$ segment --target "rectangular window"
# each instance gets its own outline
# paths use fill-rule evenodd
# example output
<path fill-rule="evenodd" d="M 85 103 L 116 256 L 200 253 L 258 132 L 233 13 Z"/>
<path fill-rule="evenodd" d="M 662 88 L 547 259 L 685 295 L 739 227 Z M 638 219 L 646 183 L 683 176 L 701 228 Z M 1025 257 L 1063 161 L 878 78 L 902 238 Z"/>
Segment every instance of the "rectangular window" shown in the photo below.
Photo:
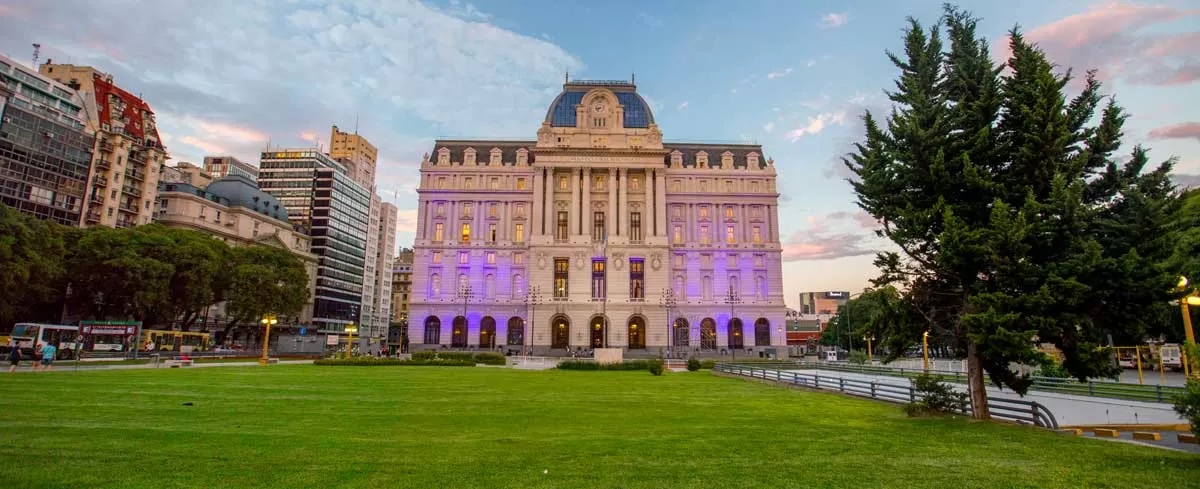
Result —
<path fill-rule="evenodd" d="M 708 190 L 707 180 L 701 180 L 700 183 L 700 192 L 707 192 Z"/>
<path fill-rule="evenodd" d="M 458 254 L 458 263 L 461 264 L 468 264 L 469 260 L 469 252 L 465 251 L 460 251 Z"/>
<path fill-rule="evenodd" d="M 673 225 L 673 243 L 678 244 L 682 244 L 682 229 L 681 225 Z"/>
<path fill-rule="evenodd" d="M 712 268 L 712 255 L 707 253 L 701 255 L 701 263 L 702 267 L 707 268 Z"/>
<path fill-rule="evenodd" d="M 644 299 L 644 262 L 642 258 L 630 258 L 629 262 L 630 270 L 630 299 Z"/>
<path fill-rule="evenodd" d="M 633 177 L 630 181 L 630 189 L 636 191 L 636 190 L 640 190 L 641 185 L 640 184 L 640 179 L 637 177 Z"/>
<path fill-rule="evenodd" d="M 524 204 L 517 204 L 516 207 L 516 217 L 524 217 L 525 215 L 525 208 Z"/>
<path fill-rule="evenodd" d="M 763 254 L 755 254 L 754 259 L 754 265 L 757 267 L 763 267 L 765 259 Z"/>
<path fill-rule="evenodd" d="M 734 180 L 726 180 L 726 185 L 727 191 L 732 192 L 735 190 L 734 184 Z"/>
<path fill-rule="evenodd" d="M 681 254 L 676 254 L 673 259 L 674 261 L 673 266 L 678 269 L 685 267 L 685 255 Z"/>
<path fill-rule="evenodd" d="M 434 242 L 441 242 L 444 238 L 444 223 L 435 223 Z"/>
<path fill-rule="evenodd" d="M 445 189 L 447 186 L 447 181 L 446 177 L 442 176 L 444 177 L 438 177 L 437 182 L 437 188 L 440 189 Z"/>
<path fill-rule="evenodd" d="M 494 251 L 490 251 L 486 253 L 486 263 L 489 265 L 495 265 L 496 263 L 496 254 Z"/>
<path fill-rule="evenodd" d="M 559 211 L 557 214 L 556 239 L 563 241 L 567 240 L 569 235 L 569 220 L 567 211 Z"/>
<path fill-rule="evenodd" d="M 673 206 L 672 209 L 672 217 L 675 218 L 679 218 L 681 217 L 682 207 L 680 206 Z"/>
<path fill-rule="evenodd" d="M 465 183 L 464 188 L 467 189 L 474 189 L 474 179 L 470 177 L 465 178 Z"/>
<path fill-rule="evenodd" d="M 516 182 L 516 189 L 519 190 L 526 190 L 527 185 L 526 183 L 526 179 L 524 178 L 518 178 Z"/>
<path fill-rule="evenodd" d="M 494 223 L 489 223 L 488 228 L 489 226 L 488 233 L 488 241 L 493 242 L 497 241 L 497 225 Z"/>
<path fill-rule="evenodd" d="M 489 185 L 489 189 L 494 190 L 498 190 L 499 188 L 499 178 L 497 177 L 492 177 L 490 180 Z"/>
<path fill-rule="evenodd" d="M 726 206 L 725 209 L 725 217 L 728 218 L 733 218 L 734 216 L 734 208 L 731 206 Z"/>
<path fill-rule="evenodd" d="M 489 217 L 497 217 L 498 215 L 498 204 L 494 203 L 490 203 L 489 205 L 488 214 L 489 212 Z"/>
<path fill-rule="evenodd" d="M 568 293 L 568 283 L 569 261 L 565 258 L 554 258 L 554 287 L 553 296 L 556 298 L 566 298 Z"/>
<path fill-rule="evenodd" d="M 461 226 L 461 243 L 470 243 L 470 223 L 463 223 Z"/>
<path fill-rule="evenodd" d="M 569 182 L 567 177 L 560 177 L 559 180 L 559 190 L 569 190 Z"/>
<path fill-rule="evenodd" d="M 432 260 L 431 258 L 432 263 L 436 264 L 440 264 L 442 261 L 442 252 L 440 251 L 433 251 L 432 254 Z"/>
<path fill-rule="evenodd" d="M 674 192 L 680 192 L 681 190 L 681 181 L 679 180 L 673 180 L 671 184 L 671 191 Z"/>
<path fill-rule="evenodd" d="M 473 203 L 468 202 L 464 203 L 462 209 L 463 209 L 462 216 L 465 217 L 473 217 Z"/>
<path fill-rule="evenodd" d="M 514 233 L 514 241 L 519 243 L 524 242 L 524 225 L 521 223 L 516 223 Z"/>
<path fill-rule="evenodd" d="M 727 226 L 726 240 L 727 244 L 735 244 L 735 228 L 732 224 Z"/>
<path fill-rule="evenodd" d="M 738 266 L 738 255 L 736 254 L 732 253 L 727 256 L 727 268 L 731 269 L 736 269 Z"/>
<path fill-rule="evenodd" d="M 605 212 L 594 212 L 593 221 L 593 230 L 592 237 L 593 241 L 600 241 L 606 239 Z"/>
<path fill-rule="evenodd" d="M 759 192 L 759 182 L 757 181 L 752 181 L 751 184 L 751 188 L 752 192 Z"/>
<path fill-rule="evenodd" d="M 708 213 L 708 208 L 705 206 L 701 206 L 699 209 L 699 217 L 703 219 L 709 218 Z"/>
<path fill-rule="evenodd" d="M 630 215 L 630 233 L 629 233 L 631 241 L 638 242 L 642 241 L 642 232 L 640 212 L 631 212 Z"/>
<path fill-rule="evenodd" d="M 441 217 L 445 216 L 445 204 L 443 203 L 438 203 L 436 206 L 436 216 Z"/>
<path fill-rule="evenodd" d="M 761 231 L 761 226 L 752 226 L 752 243 L 757 244 L 762 244 Z"/>
<path fill-rule="evenodd" d="M 700 230 L 701 232 L 700 240 L 701 244 L 709 244 L 711 241 L 709 233 L 709 228 L 707 225 L 703 225 Z"/>
<path fill-rule="evenodd" d="M 514 265 L 524 265 L 524 253 L 517 252 L 513 254 L 513 258 L 512 263 Z"/>
<path fill-rule="evenodd" d="M 593 259 L 592 264 L 592 293 L 591 297 L 594 299 L 600 299 L 605 297 L 606 293 L 606 263 L 604 259 Z"/>

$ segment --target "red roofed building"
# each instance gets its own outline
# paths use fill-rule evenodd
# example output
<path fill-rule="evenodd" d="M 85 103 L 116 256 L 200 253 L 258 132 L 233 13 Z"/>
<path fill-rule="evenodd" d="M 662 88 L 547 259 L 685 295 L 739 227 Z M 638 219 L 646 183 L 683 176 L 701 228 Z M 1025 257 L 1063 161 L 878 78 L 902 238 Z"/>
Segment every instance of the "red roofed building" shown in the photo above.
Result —
<path fill-rule="evenodd" d="M 38 68 L 41 73 L 80 91 L 84 96 L 89 117 L 89 128 L 95 132 L 96 144 L 88 192 L 88 210 L 85 217 L 85 225 L 100 225 L 127 227 L 151 223 L 160 171 L 168 156 L 158 134 L 153 111 L 145 101 L 116 85 L 112 77 L 91 67 L 59 64 L 48 61 Z"/>

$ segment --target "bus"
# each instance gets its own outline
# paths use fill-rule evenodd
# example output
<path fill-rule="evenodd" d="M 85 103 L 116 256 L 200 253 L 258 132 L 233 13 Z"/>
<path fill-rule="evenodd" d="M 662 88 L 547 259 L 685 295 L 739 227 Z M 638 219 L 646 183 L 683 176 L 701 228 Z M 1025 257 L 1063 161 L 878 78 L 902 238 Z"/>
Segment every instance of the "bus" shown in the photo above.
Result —
<path fill-rule="evenodd" d="M 209 333 L 157 330 L 145 330 L 142 336 L 143 349 L 150 351 L 170 351 L 188 353 L 195 351 L 206 351 L 209 347 Z"/>
<path fill-rule="evenodd" d="M 23 353 L 27 352 L 32 359 L 37 344 L 55 344 L 58 350 L 55 358 L 62 359 L 73 358 L 78 347 L 77 339 L 79 335 L 79 330 L 77 326 L 34 323 L 16 323 L 12 329 L 11 337 L 21 349 Z"/>

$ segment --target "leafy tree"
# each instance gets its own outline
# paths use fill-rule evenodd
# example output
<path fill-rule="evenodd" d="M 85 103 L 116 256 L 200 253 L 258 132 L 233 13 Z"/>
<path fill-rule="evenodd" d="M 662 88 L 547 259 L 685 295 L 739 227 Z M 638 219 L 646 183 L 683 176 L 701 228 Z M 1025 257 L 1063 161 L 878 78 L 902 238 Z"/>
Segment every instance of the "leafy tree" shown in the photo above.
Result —
<path fill-rule="evenodd" d="M 188 331 L 193 323 L 198 319 L 205 308 L 215 303 L 224 294 L 227 284 L 225 269 L 229 260 L 230 250 L 225 243 L 206 234 L 190 230 L 174 229 L 158 225 L 135 227 L 138 232 L 163 240 L 167 245 L 143 250 L 145 256 L 150 256 L 173 267 L 173 272 L 168 290 L 167 302 L 158 315 L 167 321 L 179 320 L 182 331 Z"/>
<path fill-rule="evenodd" d="M 15 322 L 37 320 L 56 321 L 61 313 L 61 300 L 65 287 L 63 281 L 65 274 L 64 260 L 67 250 L 68 228 L 49 221 L 39 220 L 23 214 L 7 206 L 0 205 L 0 292 L 0 330 L 8 330 Z"/>
<path fill-rule="evenodd" d="M 1129 162 L 1119 165 L 1112 155 L 1119 149 L 1124 113 L 1110 98 L 1094 127 L 1089 125 L 1101 100 L 1100 85 L 1089 72 L 1080 94 L 1068 102 L 1063 93 L 1072 79 L 1070 72 L 1059 76 L 1045 54 L 1012 30 L 1007 75 L 991 62 L 987 40 L 976 34 L 976 18 L 948 6 L 940 23 L 929 30 L 910 18 L 903 55 L 888 54 L 901 73 L 889 97 L 895 106 L 882 127 L 869 112 L 863 116 L 867 137 L 845 161 L 859 179 L 852 182 L 860 207 L 884 224 L 882 231 L 901 251 L 880 254 L 875 262 L 882 272 L 875 285 L 901 284 L 906 290 L 902 300 L 884 309 L 893 320 L 879 324 L 891 360 L 919 341 L 926 331 L 967 358 L 969 389 L 975 417 L 988 418 L 984 373 L 995 383 L 1024 393 L 1031 381 L 1011 369 L 1011 363 L 1038 364 L 1035 340 L 1052 342 L 1065 354 L 1064 368 L 1078 378 L 1104 376 L 1114 368 L 1101 345 L 1106 335 L 1135 337 L 1145 331 L 1145 316 L 1167 298 L 1170 272 L 1158 264 L 1170 249 L 1164 240 L 1175 200 L 1167 177 L 1171 161 L 1148 172 L 1146 151 L 1136 147 Z M 940 32 L 944 24 L 950 45 L 944 52 Z"/>
<path fill-rule="evenodd" d="M 168 307 L 170 280 L 175 270 L 172 265 L 154 258 L 152 251 L 169 246 L 169 241 L 153 232 L 98 227 L 88 229 L 76 243 L 69 262 L 73 274 L 67 301 L 70 306 L 87 317 L 99 319 L 122 318 L 133 318 L 144 321 L 160 309 Z"/>
<path fill-rule="evenodd" d="M 237 325 L 256 323 L 262 316 L 270 314 L 285 316 L 299 313 L 309 298 L 309 278 L 303 263 L 288 250 L 267 246 L 251 246 L 232 249 L 229 273 L 228 308 L 231 319 L 224 332 L 226 336 Z"/>
<path fill-rule="evenodd" d="M 847 300 L 846 304 L 840 306 L 821 335 L 820 344 L 828 346 L 839 344 L 848 348 L 853 344 L 865 346 L 863 338 L 870 336 L 881 337 L 888 324 L 900 320 L 898 316 L 903 313 L 901 305 L 901 293 L 894 287 L 889 285 L 867 290 Z"/>

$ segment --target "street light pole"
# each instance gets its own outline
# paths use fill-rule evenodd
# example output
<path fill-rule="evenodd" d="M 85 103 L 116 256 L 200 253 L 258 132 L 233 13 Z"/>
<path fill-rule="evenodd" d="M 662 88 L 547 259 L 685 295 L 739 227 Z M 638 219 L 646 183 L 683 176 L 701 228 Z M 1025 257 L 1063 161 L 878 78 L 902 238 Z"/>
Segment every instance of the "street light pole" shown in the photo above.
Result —
<path fill-rule="evenodd" d="M 1190 313 L 1189 305 L 1200 305 L 1200 292 L 1196 291 L 1192 291 L 1179 299 L 1185 331 L 1185 337 L 1187 345 L 1195 345 L 1195 338 Z M 1188 279 L 1185 277 L 1181 277 L 1177 287 L 1181 291 L 1186 291 L 1188 286 Z"/>
<path fill-rule="evenodd" d="M 725 301 L 730 307 L 731 314 L 729 322 L 727 324 L 727 334 L 731 334 L 732 332 L 728 326 L 732 324 L 735 318 L 735 306 L 741 303 L 742 301 L 738 293 L 732 285 L 730 285 Z M 736 361 L 736 348 L 731 348 L 732 356 L 732 360 Z M 741 327 L 739 326 L 738 336 L 741 336 Z"/>
<path fill-rule="evenodd" d="M 527 355 L 532 353 L 534 345 L 534 335 L 533 331 L 534 325 L 534 320 L 536 316 L 536 305 L 540 302 L 541 296 L 540 287 L 537 285 L 529 285 L 527 291 L 525 298 L 526 305 L 530 307 L 529 320 L 529 338 L 526 353 Z"/>
<path fill-rule="evenodd" d="M 358 332 L 358 326 L 352 323 L 345 325 L 344 331 L 348 334 L 348 342 L 347 349 L 345 357 L 347 359 L 351 358 L 352 354 L 353 344 L 354 338 L 354 334 Z"/>
<path fill-rule="evenodd" d="M 674 344 L 674 327 L 672 313 L 677 304 L 677 300 L 673 288 L 667 287 L 662 290 L 660 297 L 660 306 L 666 310 L 667 314 L 667 336 L 666 341 L 668 358 L 671 355 Z"/>
<path fill-rule="evenodd" d="M 261 322 L 265 327 L 263 342 L 262 355 L 258 363 L 263 366 L 269 365 L 269 358 L 268 353 L 270 330 L 271 332 L 271 326 L 278 323 L 277 316 L 272 314 L 270 315 L 264 315 L 261 320 Z"/>
<path fill-rule="evenodd" d="M 473 289 L 469 284 L 465 284 L 460 287 L 459 292 L 460 297 L 463 301 L 463 312 L 462 316 L 464 321 L 462 334 L 464 338 L 464 349 L 469 343 L 469 331 L 468 308 L 469 299 L 473 296 Z M 452 333 L 452 345 L 454 340 Z"/>
<path fill-rule="evenodd" d="M 929 332 L 926 330 L 923 334 L 923 350 L 924 369 L 927 373 L 929 369 L 928 343 Z"/>

